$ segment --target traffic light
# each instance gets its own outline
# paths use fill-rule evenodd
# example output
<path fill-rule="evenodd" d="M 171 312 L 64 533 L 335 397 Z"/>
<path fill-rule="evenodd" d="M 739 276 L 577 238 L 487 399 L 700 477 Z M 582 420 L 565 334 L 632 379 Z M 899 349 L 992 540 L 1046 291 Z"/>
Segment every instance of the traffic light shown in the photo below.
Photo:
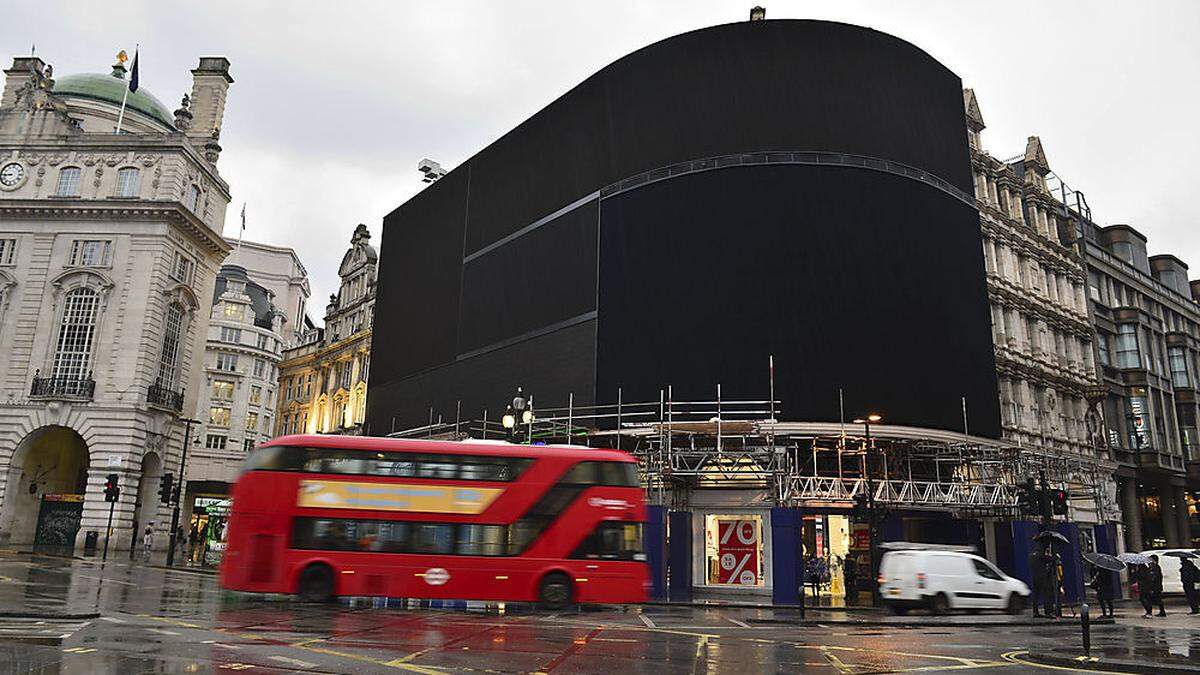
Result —
<path fill-rule="evenodd" d="M 1064 490 L 1060 489 L 1050 490 L 1050 500 L 1053 514 L 1066 516 L 1069 512 L 1069 500 L 1068 493 Z"/>
<path fill-rule="evenodd" d="M 173 492 L 173 473 L 166 473 L 162 476 L 159 491 L 160 500 L 162 504 L 169 504 L 172 502 Z"/>
<path fill-rule="evenodd" d="M 119 483 L 119 474 L 111 473 L 106 476 L 104 492 L 106 502 L 114 502 L 118 501 L 120 492 Z"/>
<path fill-rule="evenodd" d="M 1017 493 L 1017 505 L 1021 514 L 1030 515 L 1036 514 L 1040 515 L 1039 510 L 1039 495 L 1034 480 L 1030 477 Z"/>

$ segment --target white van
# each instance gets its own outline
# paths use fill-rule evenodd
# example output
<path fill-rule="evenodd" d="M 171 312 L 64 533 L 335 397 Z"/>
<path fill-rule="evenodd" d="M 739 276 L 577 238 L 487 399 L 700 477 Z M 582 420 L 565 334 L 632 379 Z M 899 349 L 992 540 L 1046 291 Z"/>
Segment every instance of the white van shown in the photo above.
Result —
<path fill-rule="evenodd" d="M 1197 549 L 1185 548 L 1181 549 L 1158 549 L 1142 551 L 1141 553 L 1146 556 L 1157 555 L 1159 564 L 1163 572 L 1163 593 L 1174 593 L 1179 594 L 1183 593 L 1181 578 L 1181 561 L 1179 557 L 1165 555 L 1171 552 L 1186 552 L 1200 554 Z M 1200 567 L 1200 558 L 1193 558 L 1192 562 Z"/>
<path fill-rule="evenodd" d="M 878 580 L 880 597 L 894 613 L 902 614 L 915 607 L 929 608 L 934 614 L 941 614 L 953 609 L 965 609 L 975 611 L 983 609 L 998 609 L 1017 614 L 1023 610 L 1031 591 L 1023 582 L 1006 575 L 984 558 L 961 551 L 919 548 L 890 550 L 882 558 Z"/>

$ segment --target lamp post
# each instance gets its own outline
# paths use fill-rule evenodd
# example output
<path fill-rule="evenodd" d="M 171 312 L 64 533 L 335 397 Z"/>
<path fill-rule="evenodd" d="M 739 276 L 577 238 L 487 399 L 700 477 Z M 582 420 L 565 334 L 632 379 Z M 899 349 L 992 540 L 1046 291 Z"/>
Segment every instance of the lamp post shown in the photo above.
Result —
<path fill-rule="evenodd" d="M 527 442 L 532 442 L 532 423 L 534 419 L 532 396 L 526 397 L 522 388 L 518 385 L 516 394 L 506 409 L 501 421 L 511 441 L 515 436 L 518 424 L 525 425 L 527 429 Z"/>
<path fill-rule="evenodd" d="M 871 413 L 862 418 L 853 420 L 855 424 L 863 424 L 865 429 L 864 472 L 867 504 L 869 559 L 869 575 L 871 587 L 872 605 L 878 605 L 878 575 L 877 544 L 878 515 L 875 502 L 873 481 L 869 465 L 871 442 L 871 423 L 879 423 L 882 419 L 882 415 Z"/>
<path fill-rule="evenodd" d="M 167 562 L 168 567 L 173 566 L 175 552 L 177 544 L 177 535 L 183 486 L 185 482 L 185 472 L 187 453 L 190 442 L 190 429 L 193 424 L 200 424 L 199 420 L 183 418 L 179 420 L 185 424 L 185 433 L 179 470 L 178 479 L 173 497 L 174 504 L 170 529 Z"/>

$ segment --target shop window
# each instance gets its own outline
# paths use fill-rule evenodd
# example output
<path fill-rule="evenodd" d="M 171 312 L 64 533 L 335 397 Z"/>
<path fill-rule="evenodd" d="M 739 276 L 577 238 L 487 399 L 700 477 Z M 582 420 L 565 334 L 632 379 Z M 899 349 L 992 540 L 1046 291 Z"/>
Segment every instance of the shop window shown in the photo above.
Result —
<path fill-rule="evenodd" d="M 759 515 L 708 515 L 705 519 L 705 547 L 706 583 L 713 585 L 764 586 L 763 571 L 762 519 Z"/>

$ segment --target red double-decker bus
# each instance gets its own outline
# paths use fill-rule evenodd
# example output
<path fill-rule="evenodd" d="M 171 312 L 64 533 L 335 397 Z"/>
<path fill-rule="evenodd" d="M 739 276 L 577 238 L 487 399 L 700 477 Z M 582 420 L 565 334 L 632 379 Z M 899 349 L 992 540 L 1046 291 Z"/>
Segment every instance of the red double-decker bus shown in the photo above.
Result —
<path fill-rule="evenodd" d="M 568 446 L 525 446 L 485 441 L 452 442 L 358 437 L 294 435 L 277 438 L 252 452 L 235 487 L 220 577 L 223 588 L 240 591 L 295 594 L 308 601 L 325 601 L 337 596 L 537 601 L 553 609 L 573 602 L 624 603 L 645 601 L 649 579 L 642 547 L 642 529 L 646 513 L 634 458 L 620 451 Z"/>

